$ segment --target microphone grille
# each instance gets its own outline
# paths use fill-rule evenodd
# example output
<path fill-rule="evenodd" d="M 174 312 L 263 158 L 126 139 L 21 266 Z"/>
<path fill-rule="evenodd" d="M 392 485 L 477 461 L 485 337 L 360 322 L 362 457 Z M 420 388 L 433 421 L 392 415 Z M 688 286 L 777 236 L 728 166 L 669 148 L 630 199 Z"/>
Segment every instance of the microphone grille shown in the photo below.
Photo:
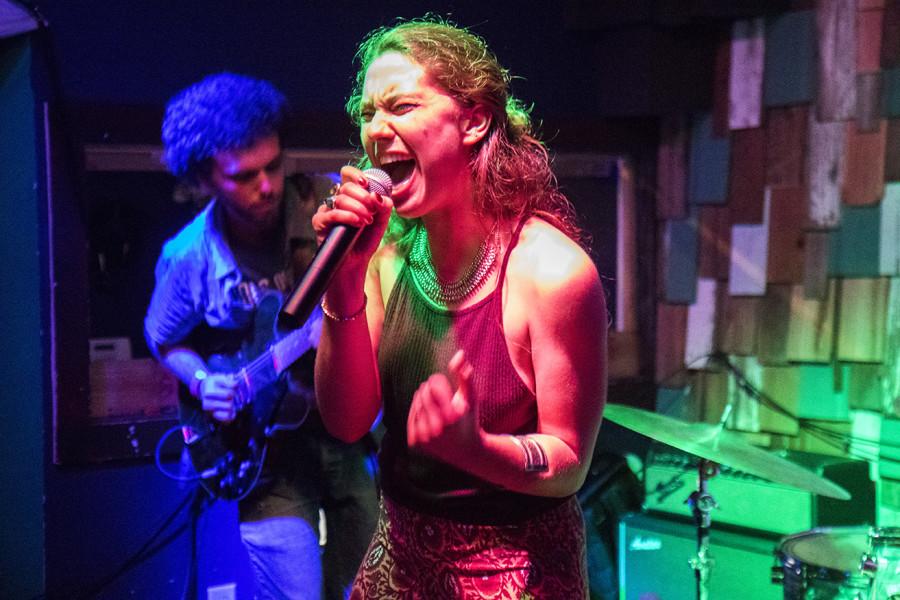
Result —
<path fill-rule="evenodd" d="M 363 173 L 369 181 L 369 190 L 381 195 L 390 196 L 392 192 L 393 183 L 389 175 L 383 170 L 375 168 L 368 168 Z"/>

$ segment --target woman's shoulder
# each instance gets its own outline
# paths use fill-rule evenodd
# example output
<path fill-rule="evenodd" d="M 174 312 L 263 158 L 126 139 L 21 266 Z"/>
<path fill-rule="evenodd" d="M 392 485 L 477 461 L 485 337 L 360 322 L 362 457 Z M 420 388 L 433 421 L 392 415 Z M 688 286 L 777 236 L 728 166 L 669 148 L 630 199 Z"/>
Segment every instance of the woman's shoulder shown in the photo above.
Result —
<path fill-rule="evenodd" d="M 605 294 L 597 268 L 589 255 L 578 243 L 552 224 L 538 217 L 533 217 L 524 224 L 518 243 L 513 249 L 509 259 L 508 278 L 511 292 L 518 297 L 525 299 L 525 304 L 531 309 L 527 312 L 542 321 L 558 319 L 568 319 L 573 312 L 585 315 L 599 315 L 605 319 Z"/>
<path fill-rule="evenodd" d="M 568 284 L 575 278 L 599 279 L 595 266 L 587 252 L 574 240 L 548 221 L 538 216 L 533 216 L 525 222 L 516 245 L 510 255 L 510 272 L 519 271 L 526 274 L 530 273 L 536 282 L 551 286 Z"/>

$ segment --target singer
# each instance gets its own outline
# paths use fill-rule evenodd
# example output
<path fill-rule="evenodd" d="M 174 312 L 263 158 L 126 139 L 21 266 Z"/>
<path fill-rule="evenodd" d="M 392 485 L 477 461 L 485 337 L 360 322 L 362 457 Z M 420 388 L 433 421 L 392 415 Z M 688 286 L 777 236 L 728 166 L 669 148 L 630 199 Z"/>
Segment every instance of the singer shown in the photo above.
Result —
<path fill-rule="evenodd" d="M 237 372 L 249 355 L 274 329 L 256 324 L 274 320 L 279 306 L 269 300 L 290 288 L 296 275 L 305 271 L 316 241 L 309 221 L 317 205 L 310 180 L 298 174 L 285 181 L 281 135 L 287 120 L 287 99 L 268 82 L 221 72 L 201 80 L 176 95 L 167 105 L 162 132 L 165 161 L 172 174 L 211 198 L 197 216 L 164 245 L 156 269 L 156 284 L 145 321 L 147 343 L 161 363 L 184 383 L 178 409 L 186 442 L 191 449 L 204 448 L 212 427 L 226 428 L 249 411 L 236 414 Z M 296 429 L 276 432 L 270 441 L 259 481 L 239 503 L 240 535 L 249 555 L 256 582 L 256 599 L 343 599 L 375 527 L 377 515 L 376 489 L 368 470 L 368 448 L 364 440 L 347 445 L 329 435 L 314 409 Z M 312 384 L 313 350 L 308 351 L 290 369 L 289 386 L 278 399 L 283 412 L 289 406 L 314 404 Z M 324 554 L 319 545 L 319 509 L 324 509 L 328 534 Z"/>
<path fill-rule="evenodd" d="M 557 188 L 545 148 L 532 131 L 529 112 L 510 92 L 510 76 L 478 36 L 440 19 L 428 17 L 373 31 L 358 49 L 359 71 L 347 109 L 359 125 L 366 165 L 385 170 L 394 182 L 390 198 L 370 191 L 361 170 L 346 166 L 332 207 L 320 206 L 312 221 L 321 241 L 338 225 L 363 229 L 328 286 L 321 305 L 325 316 L 316 365 L 317 398 L 325 425 L 337 437 L 351 442 L 366 433 L 382 408 L 386 432 L 380 453 L 382 502 L 378 526 L 355 581 L 351 598 L 583 598 L 587 596 L 584 519 L 574 495 L 584 481 L 597 436 L 606 394 L 606 306 L 599 275 L 581 243 L 571 204 Z"/>

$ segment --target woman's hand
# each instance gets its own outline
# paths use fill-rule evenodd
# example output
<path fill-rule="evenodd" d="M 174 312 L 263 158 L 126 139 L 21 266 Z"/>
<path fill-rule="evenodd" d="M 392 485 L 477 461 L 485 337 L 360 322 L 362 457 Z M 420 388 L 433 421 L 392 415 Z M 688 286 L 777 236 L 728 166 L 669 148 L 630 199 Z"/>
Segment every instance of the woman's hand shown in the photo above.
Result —
<path fill-rule="evenodd" d="M 393 205 L 389 197 L 376 194 L 368 190 L 368 180 L 360 169 L 350 166 L 346 166 L 341 169 L 341 183 L 337 191 L 329 200 L 330 206 L 322 203 L 311 220 L 320 245 L 325 241 L 329 232 L 338 224 L 362 230 L 344 261 L 348 268 L 362 266 L 363 270 L 378 247 L 387 225 Z"/>
<path fill-rule="evenodd" d="M 441 373 L 435 373 L 419 386 L 413 397 L 407 424 L 408 445 L 451 464 L 465 459 L 482 442 L 477 402 L 472 398 L 470 383 L 474 367 L 465 359 L 464 351 L 459 350 L 449 362 L 448 367 L 451 379 Z"/>

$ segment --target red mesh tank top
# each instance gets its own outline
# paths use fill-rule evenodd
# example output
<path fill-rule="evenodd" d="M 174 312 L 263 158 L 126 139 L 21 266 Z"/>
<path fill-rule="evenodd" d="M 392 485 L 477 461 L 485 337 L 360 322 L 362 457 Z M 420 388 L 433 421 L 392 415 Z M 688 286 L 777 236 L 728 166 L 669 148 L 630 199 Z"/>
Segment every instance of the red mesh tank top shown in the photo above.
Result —
<path fill-rule="evenodd" d="M 520 378 L 511 361 L 502 327 L 502 288 L 510 252 L 518 240 L 524 219 L 514 233 L 502 262 L 497 285 L 490 295 L 470 307 L 452 311 L 434 307 L 418 288 L 405 261 L 387 304 L 378 360 L 381 376 L 385 432 L 380 455 L 382 490 L 392 500 L 423 512 L 463 522 L 486 524 L 514 523 L 558 504 L 566 499 L 533 496 L 510 492 L 408 448 L 406 438 L 406 423 L 413 395 L 420 383 L 436 372 L 446 372 L 448 361 L 462 347 L 474 369 L 472 390 L 480 408 L 481 426 L 490 433 L 524 434 L 536 431 L 536 405 L 534 396 Z"/>

